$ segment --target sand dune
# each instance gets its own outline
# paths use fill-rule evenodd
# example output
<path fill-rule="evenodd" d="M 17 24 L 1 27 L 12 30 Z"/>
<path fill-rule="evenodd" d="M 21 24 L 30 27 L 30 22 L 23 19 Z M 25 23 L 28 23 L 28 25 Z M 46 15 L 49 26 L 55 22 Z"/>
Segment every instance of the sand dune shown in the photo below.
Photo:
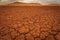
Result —
<path fill-rule="evenodd" d="M 1 6 L 60 6 L 60 4 L 55 4 L 43 5 L 39 3 L 24 3 L 16 2 L 14 3 L 13 3 L 5 5 L 0 5 Z"/>

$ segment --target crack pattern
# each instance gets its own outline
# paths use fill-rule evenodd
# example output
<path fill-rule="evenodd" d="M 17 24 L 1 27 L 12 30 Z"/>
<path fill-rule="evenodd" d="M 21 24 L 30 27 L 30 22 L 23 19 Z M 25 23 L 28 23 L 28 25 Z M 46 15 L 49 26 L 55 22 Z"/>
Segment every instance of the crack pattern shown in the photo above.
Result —
<path fill-rule="evenodd" d="M 57 11 L 56 7 L 54 8 L 53 7 L 51 8 L 51 7 L 22 7 L 20 8 L 20 7 L 5 7 L 4 8 L 2 7 L 0 8 L 0 40 L 60 40 L 59 36 L 60 37 L 60 11 L 59 10 Z M 34 9 L 36 9 L 34 10 Z M 52 8 L 53 8 L 53 9 Z M 1 9 L 2 9 L 2 10 Z"/>

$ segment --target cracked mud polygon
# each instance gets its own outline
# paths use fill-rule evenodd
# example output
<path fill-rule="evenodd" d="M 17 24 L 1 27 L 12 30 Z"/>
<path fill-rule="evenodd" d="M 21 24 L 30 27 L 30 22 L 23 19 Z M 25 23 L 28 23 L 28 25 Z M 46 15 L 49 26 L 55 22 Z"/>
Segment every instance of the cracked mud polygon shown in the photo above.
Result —
<path fill-rule="evenodd" d="M 46 7 L 47 6 L 43 7 L 45 6 L 41 7 L 43 6 L 37 7 L 16 7 L 12 6 L 12 7 L 7 6 L 5 7 L 0 7 L 0 40 L 60 40 L 60 7 L 52 7 L 48 6 Z"/>

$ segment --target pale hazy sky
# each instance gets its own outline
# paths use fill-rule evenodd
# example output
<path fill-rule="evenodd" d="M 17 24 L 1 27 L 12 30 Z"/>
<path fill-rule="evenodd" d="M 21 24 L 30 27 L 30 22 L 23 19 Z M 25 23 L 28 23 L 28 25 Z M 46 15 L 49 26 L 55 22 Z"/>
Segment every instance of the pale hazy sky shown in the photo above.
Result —
<path fill-rule="evenodd" d="M 46 4 L 55 3 L 56 4 L 60 4 L 60 0 L 17 0 L 20 2 L 31 3 L 35 3 Z"/>
<path fill-rule="evenodd" d="M 38 3 L 46 5 L 44 4 L 51 4 L 49 3 L 53 4 L 51 3 L 55 4 L 53 3 L 58 4 L 60 4 L 60 0 L 1 0 L 0 3 L 1 4 L 6 4 L 16 2 L 16 1 L 26 3 Z"/>

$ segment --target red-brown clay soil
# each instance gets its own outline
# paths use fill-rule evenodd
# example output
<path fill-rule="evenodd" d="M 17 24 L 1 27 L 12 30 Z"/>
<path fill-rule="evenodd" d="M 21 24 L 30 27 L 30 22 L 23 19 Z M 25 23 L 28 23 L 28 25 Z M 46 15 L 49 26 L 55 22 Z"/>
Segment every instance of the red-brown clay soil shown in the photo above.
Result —
<path fill-rule="evenodd" d="M 40 6 L 41 7 L 37 6 L 33 7 L 32 6 L 30 7 L 28 6 L 24 7 L 26 6 L 21 7 L 23 6 L 17 7 L 19 6 L 15 7 L 17 6 L 13 7 L 15 6 L 9 6 L 11 7 L 7 6 L 4 7 L 0 6 L 0 40 L 60 40 L 60 7 L 54 6 L 56 7 L 52 6 L 44 6 L 46 7 L 42 6 L 44 7 Z"/>

